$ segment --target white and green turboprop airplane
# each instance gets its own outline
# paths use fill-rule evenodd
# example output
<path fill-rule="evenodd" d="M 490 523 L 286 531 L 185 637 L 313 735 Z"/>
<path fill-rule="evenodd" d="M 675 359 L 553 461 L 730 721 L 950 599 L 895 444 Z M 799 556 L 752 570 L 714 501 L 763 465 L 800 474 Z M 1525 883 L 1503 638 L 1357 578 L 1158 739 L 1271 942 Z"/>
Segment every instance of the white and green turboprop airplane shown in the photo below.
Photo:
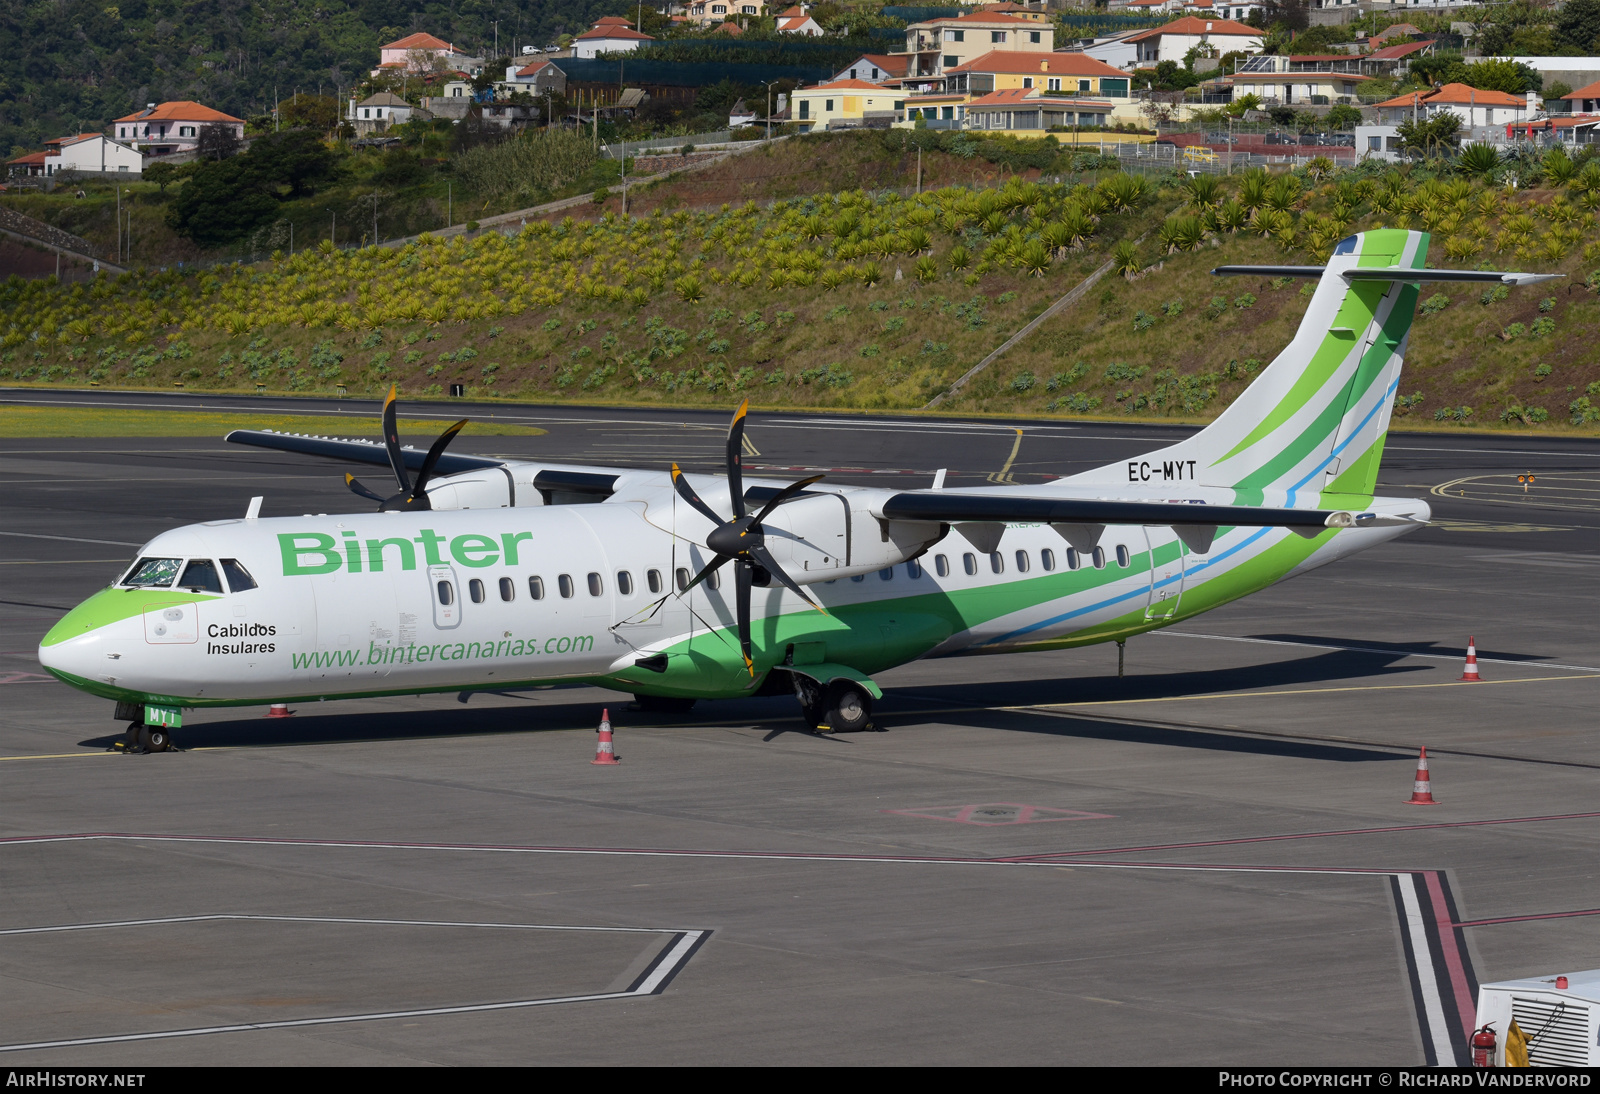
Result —
<path fill-rule="evenodd" d="M 1426 524 L 1431 511 L 1423 500 L 1372 496 L 1421 281 L 1536 282 L 1546 275 L 1425 270 L 1426 233 L 1377 229 L 1342 240 L 1325 267 L 1223 267 L 1214 272 L 1318 278 L 1317 287 L 1293 342 L 1211 426 L 1175 445 L 1038 486 L 912 491 L 743 480 L 740 465 L 745 407 L 733 417 L 724 477 L 446 456 L 457 423 L 426 454 L 398 445 L 393 391 L 384 407 L 385 444 L 236 431 L 230 441 L 391 466 L 400 491 L 387 499 L 346 476 L 351 489 L 380 503 L 378 512 L 263 519 L 254 514 L 176 528 L 151 540 L 121 579 L 74 609 L 42 639 L 39 661 L 65 683 L 117 702 L 117 717 L 131 721 L 127 744 L 161 751 L 187 708 L 585 682 L 636 694 L 647 707 L 682 709 L 696 699 L 794 692 L 811 727 L 864 729 L 879 689 L 871 674 L 924 657 L 1052 649 L 1117 640 L 1187 618 Z"/>

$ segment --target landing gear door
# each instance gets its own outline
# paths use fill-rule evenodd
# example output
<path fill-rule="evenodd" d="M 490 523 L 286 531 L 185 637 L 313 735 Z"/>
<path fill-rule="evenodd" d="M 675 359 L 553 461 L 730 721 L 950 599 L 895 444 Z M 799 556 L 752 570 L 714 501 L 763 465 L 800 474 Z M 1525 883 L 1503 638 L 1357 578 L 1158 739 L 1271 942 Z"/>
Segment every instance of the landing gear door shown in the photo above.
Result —
<path fill-rule="evenodd" d="M 1182 596 L 1186 577 L 1187 547 L 1169 528 L 1145 526 L 1144 530 L 1150 559 L 1150 587 L 1146 610 L 1146 620 L 1156 621 L 1168 619 L 1176 613 Z"/>
<path fill-rule="evenodd" d="M 453 567 L 449 565 L 434 565 L 429 567 L 430 594 L 433 605 L 434 625 L 437 630 L 450 630 L 459 626 L 461 618 L 461 588 Z"/>

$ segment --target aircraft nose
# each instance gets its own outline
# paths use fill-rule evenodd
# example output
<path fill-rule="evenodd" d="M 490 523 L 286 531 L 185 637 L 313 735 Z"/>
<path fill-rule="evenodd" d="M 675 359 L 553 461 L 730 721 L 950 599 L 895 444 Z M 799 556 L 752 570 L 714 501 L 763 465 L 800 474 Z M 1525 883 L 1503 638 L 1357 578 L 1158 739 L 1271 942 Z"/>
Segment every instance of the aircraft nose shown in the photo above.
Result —
<path fill-rule="evenodd" d="M 128 614 L 128 606 L 116 599 L 117 593 L 107 589 L 80 604 L 54 625 L 41 640 L 37 655 L 40 664 L 54 676 L 77 687 L 103 686 L 117 675 L 113 651 L 108 652 L 108 629 L 117 628 Z"/>

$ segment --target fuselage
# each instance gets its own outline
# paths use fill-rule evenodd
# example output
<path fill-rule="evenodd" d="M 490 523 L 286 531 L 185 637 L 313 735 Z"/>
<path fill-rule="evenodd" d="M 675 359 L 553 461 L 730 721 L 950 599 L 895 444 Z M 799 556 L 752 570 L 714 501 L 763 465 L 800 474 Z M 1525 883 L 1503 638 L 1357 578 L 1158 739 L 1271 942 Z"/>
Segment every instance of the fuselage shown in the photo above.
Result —
<path fill-rule="evenodd" d="M 174 529 L 147 543 L 129 575 L 76 608 L 44 637 L 40 663 L 67 683 L 107 698 L 194 707 L 587 681 L 643 694 L 725 698 L 754 691 L 773 668 L 837 662 L 869 674 L 923 657 L 1045 649 L 1118 639 L 1172 623 L 1401 533 L 1394 527 L 1330 530 L 1311 539 L 1277 528 L 1224 528 L 1203 554 L 1188 550 L 1170 527 L 1110 526 L 1094 547 L 1079 551 L 1049 525 L 1008 525 L 975 533 L 935 526 L 905 537 L 872 520 L 849 520 L 850 500 L 830 495 L 779 508 L 767 530 L 775 554 L 827 611 L 820 614 L 777 584 L 753 590 L 754 677 L 737 654 L 731 581 L 681 590 L 709 559 L 700 516 L 672 502 L 670 489 L 649 487 L 606 503 L 221 520 Z M 1426 519 L 1425 503 L 1377 499 L 1373 510 L 1399 509 Z M 126 585 L 141 569 L 165 583 Z"/>

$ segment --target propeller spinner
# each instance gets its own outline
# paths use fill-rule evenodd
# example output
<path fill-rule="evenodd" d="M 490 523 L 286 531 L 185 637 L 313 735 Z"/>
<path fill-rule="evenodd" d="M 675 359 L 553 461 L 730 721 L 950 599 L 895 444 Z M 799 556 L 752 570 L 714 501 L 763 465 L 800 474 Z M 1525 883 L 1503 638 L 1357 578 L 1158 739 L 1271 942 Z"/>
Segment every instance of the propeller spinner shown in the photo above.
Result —
<path fill-rule="evenodd" d="M 824 610 L 780 568 L 765 547 L 762 521 L 777 507 L 824 476 L 818 475 L 790 484 L 773 497 L 753 516 L 746 513 L 742 482 L 742 454 L 748 403 L 746 399 L 736 412 L 730 426 L 726 449 L 726 463 L 733 519 L 723 518 L 698 496 L 675 462 L 671 469 L 672 482 L 678 495 L 715 525 L 704 544 L 716 556 L 684 588 L 685 593 L 730 561 L 735 564 L 736 604 L 740 649 L 749 674 L 754 678 L 754 665 L 751 657 L 750 602 L 752 585 L 768 586 L 774 578 L 820 612 Z"/>
<path fill-rule="evenodd" d="M 382 419 L 385 446 L 392 471 L 399 486 L 399 492 L 386 497 L 365 486 L 349 474 L 345 475 L 346 484 L 355 494 L 379 502 L 379 511 L 414 510 L 431 510 L 431 503 L 426 491 L 426 485 L 446 448 L 469 420 L 464 419 L 449 427 L 432 444 L 414 482 L 409 477 L 399 441 L 397 425 L 397 388 L 392 386 L 383 406 Z"/>

